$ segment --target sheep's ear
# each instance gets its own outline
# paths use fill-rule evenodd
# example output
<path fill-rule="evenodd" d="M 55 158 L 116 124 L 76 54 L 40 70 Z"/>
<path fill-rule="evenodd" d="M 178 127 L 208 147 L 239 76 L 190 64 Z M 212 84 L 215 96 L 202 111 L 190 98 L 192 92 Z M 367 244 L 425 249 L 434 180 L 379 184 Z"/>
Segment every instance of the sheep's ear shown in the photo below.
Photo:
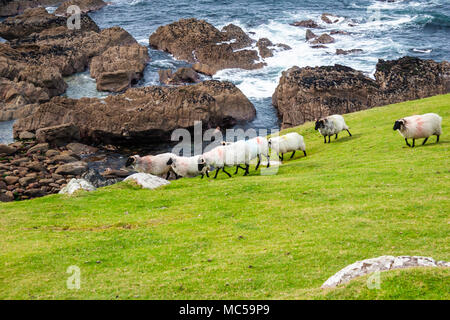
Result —
<path fill-rule="evenodd" d="M 172 158 L 170 158 L 167 163 L 167 165 L 172 165 L 173 163 L 173 162 Z"/>

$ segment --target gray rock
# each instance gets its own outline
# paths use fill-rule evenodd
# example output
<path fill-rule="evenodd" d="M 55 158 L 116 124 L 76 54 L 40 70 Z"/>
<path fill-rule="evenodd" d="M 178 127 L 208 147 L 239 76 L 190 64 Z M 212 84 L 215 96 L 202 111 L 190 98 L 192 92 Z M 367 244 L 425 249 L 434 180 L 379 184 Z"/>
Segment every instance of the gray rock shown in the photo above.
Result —
<path fill-rule="evenodd" d="M 130 180 L 134 181 L 143 188 L 148 189 L 154 189 L 164 185 L 170 184 L 170 182 L 166 180 L 150 174 L 142 173 L 136 173 L 134 174 L 129 176 L 123 181 L 130 181 Z"/>
<path fill-rule="evenodd" d="M 307 29 L 306 32 L 306 40 L 308 41 L 312 39 L 317 37 L 317 35 L 313 33 L 310 29 Z"/>
<path fill-rule="evenodd" d="M 35 134 L 28 131 L 24 131 L 19 134 L 19 139 L 24 140 L 28 140 L 33 139 L 35 138 Z"/>
<path fill-rule="evenodd" d="M 54 126 L 38 129 L 36 132 L 36 139 L 40 142 L 48 142 L 57 145 L 63 145 L 69 142 L 80 139 L 80 131 L 78 127 L 72 124 L 62 124 Z"/>
<path fill-rule="evenodd" d="M 380 256 L 380 257 L 358 261 L 342 269 L 328 279 L 320 288 L 330 288 L 335 287 L 341 284 L 346 283 L 355 278 L 378 271 L 384 271 L 404 268 L 417 267 L 432 267 L 443 266 L 450 267 L 449 263 L 442 261 L 437 262 L 433 259 L 429 257 L 413 256 L 400 256 L 396 257 L 392 256 Z"/>
<path fill-rule="evenodd" d="M 0 144 L 0 154 L 8 155 L 13 154 L 13 153 L 17 151 L 16 150 L 15 148 L 4 144 Z"/>
<path fill-rule="evenodd" d="M 88 166 L 86 162 L 80 161 L 70 163 L 59 166 L 56 170 L 55 173 L 61 175 L 80 175 L 85 172 L 88 168 Z"/>
<path fill-rule="evenodd" d="M 95 191 L 96 189 L 91 183 L 84 179 L 71 179 L 68 184 L 59 191 L 59 194 L 72 194 L 77 191 L 80 190 L 91 191 Z"/>
<path fill-rule="evenodd" d="M 49 148 L 49 144 L 47 143 L 40 143 L 30 148 L 28 151 L 29 154 L 36 153 L 43 153 L 47 152 Z"/>

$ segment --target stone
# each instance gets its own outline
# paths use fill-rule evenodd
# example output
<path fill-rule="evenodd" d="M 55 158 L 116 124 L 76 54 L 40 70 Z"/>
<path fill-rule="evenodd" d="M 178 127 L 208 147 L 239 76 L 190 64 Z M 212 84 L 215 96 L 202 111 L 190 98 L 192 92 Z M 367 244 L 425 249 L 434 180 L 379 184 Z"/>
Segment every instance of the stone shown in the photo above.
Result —
<path fill-rule="evenodd" d="M 312 28 L 320 28 L 318 24 L 312 20 L 310 19 L 308 20 L 304 20 L 292 23 L 290 24 L 293 26 L 301 27 Z"/>
<path fill-rule="evenodd" d="M 328 24 L 332 24 L 338 22 L 340 18 L 332 14 L 327 13 L 323 13 L 321 16 L 321 20 Z"/>
<path fill-rule="evenodd" d="M 35 182 L 36 178 L 34 177 L 24 177 L 19 179 L 19 184 L 23 187 L 27 186 L 28 185 L 33 182 Z"/>
<path fill-rule="evenodd" d="M 75 5 L 79 7 L 81 13 L 86 13 L 99 10 L 108 4 L 102 0 L 67 0 L 69 1 L 65 1 L 54 11 L 55 15 L 68 16 L 72 13 L 67 13 L 67 10 L 69 6 Z"/>
<path fill-rule="evenodd" d="M 73 162 L 59 166 L 56 170 L 55 173 L 61 175 L 80 175 L 85 172 L 88 168 L 88 166 L 86 162 L 80 161 L 75 161 L 77 162 Z"/>
<path fill-rule="evenodd" d="M 19 133 L 19 139 L 24 140 L 30 140 L 35 138 L 35 134 L 27 131 L 26 131 Z"/>
<path fill-rule="evenodd" d="M 16 152 L 16 148 L 4 144 L 0 144 L 0 154 L 3 155 L 10 155 Z"/>
<path fill-rule="evenodd" d="M 263 58 L 272 57 L 273 55 L 273 50 L 269 48 L 274 46 L 274 45 L 269 39 L 265 38 L 260 38 L 256 44 L 256 47 L 257 45 L 259 51 L 259 55 Z"/>
<path fill-rule="evenodd" d="M 164 185 L 170 184 L 170 182 L 164 179 L 150 174 L 142 173 L 136 173 L 127 177 L 124 181 L 133 181 L 140 186 L 145 189 L 154 189 Z"/>
<path fill-rule="evenodd" d="M 19 181 L 19 177 L 13 176 L 6 176 L 4 179 L 7 184 L 9 185 L 13 185 L 17 183 Z"/>
<path fill-rule="evenodd" d="M 315 44 L 325 44 L 334 43 L 335 41 L 335 39 L 329 35 L 327 34 L 323 34 L 313 40 L 312 43 Z"/>
<path fill-rule="evenodd" d="M 62 0 L 0 0 L 0 17 L 14 16 L 23 13 L 25 9 L 41 6 L 51 6 L 59 4 Z"/>
<path fill-rule="evenodd" d="M 375 272 L 414 267 L 433 267 L 442 266 L 449 267 L 450 264 L 441 261 L 438 263 L 432 258 L 428 257 L 414 256 L 400 256 L 396 257 L 392 256 L 380 256 L 380 257 L 358 261 L 346 267 L 339 271 L 324 282 L 321 288 L 332 288 L 342 284 L 347 283 L 354 278 Z"/>
<path fill-rule="evenodd" d="M 173 72 L 169 69 L 162 70 L 158 70 L 159 77 L 159 81 L 164 84 L 176 85 L 188 83 L 195 83 L 200 81 L 199 75 L 195 70 L 191 68 L 183 67 Z"/>
<path fill-rule="evenodd" d="M 306 32 L 306 36 L 305 36 L 307 41 L 308 41 L 317 37 L 317 35 L 313 33 L 310 29 L 307 29 Z"/>
<path fill-rule="evenodd" d="M 340 49 L 336 49 L 336 54 L 339 55 L 346 55 L 354 53 L 359 53 L 364 51 L 361 49 L 354 49 L 346 50 Z"/>
<path fill-rule="evenodd" d="M 49 148 L 49 144 L 47 143 L 40 143 L 30 148 L 27 153 L 29 154 L 38 153 L 43 153 L 47 152 Z"/>
<path fill-rule="evenodd" d="M 45 153 L 45 155 L 48 159 L 49 158 L 59 155 L 60 153 L 59 151 L 52 149 L 51 149 L 49 150 Z"/>
<path fill-rule="evenodd" d="M 0 202 L 9 202 L 14 201 L 14 196 L 10 191 L 4 192 L 0 191 Z"/>
<path fill-rule="evenodd" d="M 66 145 L 66 148 L 71 151 L 75 154 L 79 156 L 80 155 L 92 154 L 98 152 L 98 148 L 90 146 L 81 143 L 75 142 L 73 142 Z"/>
<path fill-rule="evenodd" d="M 64 145 L 69 142 L 80 139 L 80 132 L 79 127 L 70 123 L 68 124 L 64 124 L 48 127 L 41 128 L 36 130 L 36 137 L 37 141 L 42 142 L 47 142 L 53 145 Z"/>
<path fill-rule="evenodd" d="M 75 192 L 79 190 L 91 191 L 95 191 L 96 189 L 91 183 L 84 179 L 71 179 L 68 184 L 59 191 L 59 194 L 67 194 L 71 195 Z"/>

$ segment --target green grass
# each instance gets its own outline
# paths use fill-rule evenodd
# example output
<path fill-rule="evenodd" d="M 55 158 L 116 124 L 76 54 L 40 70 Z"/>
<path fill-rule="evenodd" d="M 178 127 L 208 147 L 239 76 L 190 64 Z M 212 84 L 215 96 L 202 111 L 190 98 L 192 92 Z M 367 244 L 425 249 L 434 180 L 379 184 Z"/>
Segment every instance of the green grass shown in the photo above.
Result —
<path fill-rule="evenodd" d="M 340 269 L 358 260 L 385 255 L 415 255 L 430 256 L 438 260 L 450 260 L 449 250 L 450 130 L 450 94 L 344 115 L 354 137 L 342 133 L 337 141 L 325 145 L 322 138 L 309 123 L 287 131 L 297 131 L 306 138 L 308 157 L 297 154 L 294 159 L 283 164 L 276 175 L 261 175 L 253 170 L 249 177 L 235 176 L 229 180 L 222 172 L 217 179 L 182 179 L 156 190 L 141 190 L 125 183 L 74 196 L 54 195 L 29 201 L 0 204 L 0 298 L 5 299 L 136 299 L 424 299 L 449 299 L 449 270 L 441 268 L 404 270 L 382 273 L 380 289 L 368 290 L 364 277 L 333 290 L 320 290 L 321 283 Z M 404 116 L 434 111 L 443 117 L 443 134 L 438 145 L 434 136 L 427 145 L 407 148 L 402 137 L 391 129 L 395 120 Z M 81 271 L 81 290 L 66 289 L 67 267 L 77 265 Z"/>

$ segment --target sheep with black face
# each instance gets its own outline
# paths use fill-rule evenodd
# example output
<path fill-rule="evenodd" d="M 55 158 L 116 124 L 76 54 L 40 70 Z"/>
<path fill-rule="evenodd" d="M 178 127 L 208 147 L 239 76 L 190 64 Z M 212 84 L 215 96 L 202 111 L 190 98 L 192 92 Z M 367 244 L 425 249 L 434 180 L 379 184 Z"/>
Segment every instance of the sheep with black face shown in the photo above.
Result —
<path fill-rule="evenodd" d="M 170 165 L 173 170 L 177 176 L 186 177 L 195 177 L 199 175 L 203 178 L 205 174 L 209 178 L 209 171 L 205 161 L 200 155 L 190 157 L 184 157 L 178 156 L 172 157 L 168 160 L 167 165 Z"/>
<path fill-rule="evenodd" d="M 164 153 L 157 155 L 150 155 L 142 157 L 138 155 L 130 156 L 127 160 L 125 166 L 130 167 L 139 172 L 152 174 L 158 176 L 162 177 L 166 175 L 165 179 L 168 179 L 172 170 L 170 165 L 167 164 L 167 163 L 171 157 L 175 157 L 176 155 L 172 153 Z"/>
<path fill-rule="evenodd" d="M 428 113 L 421 115 L 415 115 L 403 118 L 396 121 L 394 125 L 393 130 L 398 130 L 401 135 L 405 138 L 406 145 L 410 147 L 415 147 L 415 139 L 425 138 L 422 144 L 423 145 L 427 142 L 428 138 L 433 135 L 437 136 L 436 144 L 439 142 L 439 138 L 442 133 L 442 126 L 441 128 L 442 118 L 438 114 L 432 113 Z M 412 146 L 409 144 L 408 139 L 412 139 Z"/>
<path fill-rule="evenodd" d="M 328 136 L 328 143 L 330 143 L 331 136 L 335 134 L 335 139 L 338 139 L 338 135 L 341 131 L 346 130 L 350 136 L 352 136 L 347 125 L 346 124 L 344 118 L 340 115 L 336 114 L 317 120 L 315 123 L 315 130 L 318 130 L 324 137 L 324 143 L 327 143 L 326 138 Z"/>

